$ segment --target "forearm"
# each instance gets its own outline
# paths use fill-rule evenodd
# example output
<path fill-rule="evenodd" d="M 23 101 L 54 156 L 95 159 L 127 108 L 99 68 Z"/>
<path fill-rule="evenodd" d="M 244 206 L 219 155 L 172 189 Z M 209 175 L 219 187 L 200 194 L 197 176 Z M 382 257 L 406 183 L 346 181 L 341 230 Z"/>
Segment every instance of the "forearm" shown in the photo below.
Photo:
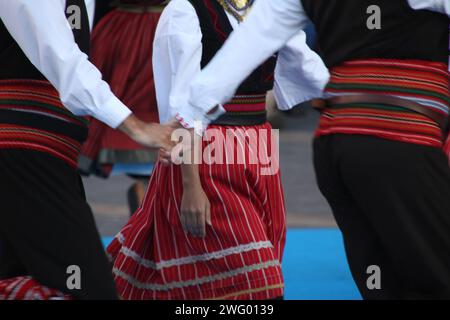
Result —
<path fill-rule="evenodd" d="M 288 110 L 299 104 L 309 100 L 322 97 L 323 91 L 329 79 L 329 72 L 321 59 L 315 52 L 310 49 L 306 43 L 306 35 L 302 30 L 292 38 L 286 46 L 279 51 L 275 74 L 274 93 L 279 109 L 284 110 Z"/>
<path fill-rule="evenodd" d="M 183 142 L 183 162 L 181 165 L 182 179 L 184 187 L 201 187 L 201 183 L 198 164 L 201 154 L 201 148 L 199 138 L 198 136 L 194 134 L 193 130 L 191 130 L 190 135 L 191 139 L 187 142 Z"/>
<path fill-rule="evenodd" d="M 143 129 L 145 125 L 145 123 L 140 120 L 135 116 L 132 114 L 124 120 L 120 125 L 118 129 L 127 135 L 132 138 L 135 138 L 137 135 L 142 134 Z"/>
<path fill-rule="evenodd" d="M 200 147 L 194 147 L 190 153 L 189 151 L 189 161 L 184 162 L 181 167 L 183 187 L 183 191 L 180 208 L 180 220 L 184 230 L 190 233 L 194 236 L 203 237 L 206 235 L 206 225 L 212 225 L 211 216 L 210 203 L 201 182 L 199 166 L 195 161 L 195 155 L 200 153 Z"/>
<path fill-rule="evenodd" d="M 181 166 L 182 178 L 183 186 L 186 187 L 201 187 L 201 181 L 199 172 L 199 168 L 197 164 L 182 164 Z"/>
<path fill-rule="evenodd" d="M 241 82 L 258 66 L 277 51 L 297 32 L 306 24 L 308 20 L 298 0 L 275 1 L 271 0 L 257 0 L 252 10 L 245 22 L 241 24 L 239 28 L 234 31 L 216 56 L 207 67 L 203 69 L 202 73 L 193 80 L 190 89 L 190 105 L 206 113 L 213 107 L 224 103 L 230 99 Z"/>

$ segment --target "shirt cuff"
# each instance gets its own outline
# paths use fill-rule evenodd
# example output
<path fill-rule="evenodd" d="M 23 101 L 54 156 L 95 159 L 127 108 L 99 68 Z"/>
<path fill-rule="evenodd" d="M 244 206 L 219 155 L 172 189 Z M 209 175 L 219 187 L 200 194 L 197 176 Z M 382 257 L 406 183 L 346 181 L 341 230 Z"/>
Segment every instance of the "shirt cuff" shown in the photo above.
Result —
<path fill-rule="evenodd" d="M 94 114 L 92 114 L 93 117 L 106 124 L 112 128 L 115 129 L 122 124 L 125 119 L 129 117 L 133 112 L 128 108 L 116 97 L 112 96 L 113 97 Z"/>
<path fill-rule="evenodd" d="M 205 114 L 203 109 L 191 106 L 191 108 L 186 108 L 186 110 L 182 110 L 176 114 L 176 118 L 184 128 L 189 129 L 194 128 L 195 133 L 203 137 L 204 132 L 206 128 L 211 122 L 215 120 L 220 116 L 226 112 L 222 105 L 218 105 L 216 110 L 213 113 Z"/>

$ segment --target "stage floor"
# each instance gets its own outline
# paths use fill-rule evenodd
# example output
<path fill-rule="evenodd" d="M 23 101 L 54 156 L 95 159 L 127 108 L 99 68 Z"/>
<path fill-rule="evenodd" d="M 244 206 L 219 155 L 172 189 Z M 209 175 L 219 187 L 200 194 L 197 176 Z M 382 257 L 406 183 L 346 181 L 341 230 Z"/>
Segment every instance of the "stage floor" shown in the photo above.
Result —
<path fill-rule="evenodd" d="M 343 246 L 342 237 L 339 231 L 333 228 L 326 228 L 324 229 L 289 229 L 287 237 L 287 242 L 284 256 L 283 267 L 286 285 L 286 300 L 355 300 L 362 299 L 353 280 L 348 267 Z M 106 236 L 103 243 L 108 244 L 112 239 Z"/>

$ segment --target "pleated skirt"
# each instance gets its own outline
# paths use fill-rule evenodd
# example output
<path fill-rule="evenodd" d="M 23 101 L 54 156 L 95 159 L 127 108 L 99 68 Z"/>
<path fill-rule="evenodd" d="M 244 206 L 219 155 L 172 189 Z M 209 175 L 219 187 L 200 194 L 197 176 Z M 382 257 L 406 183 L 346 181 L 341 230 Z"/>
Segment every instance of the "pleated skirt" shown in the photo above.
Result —
<path fill-rule="evenodd" d="M 161 13 L 153 12 L 135 13 L 116 10 L 111 12 L 103 18 L 93 31 L 91 61 L 101 71 L 103 78 L 110 86 L 114 94 L 142 120 L 148 122 L 159 122 L 152 64 L 153 40 Z M 120 131 L 112 129 L 98 120 L 92 118 L 90 121 L 89 136 L 81 151 L 82 155 L 79 163 L 80 171 L 85 174 L 96 174 L 100 176 L 108 176 L 116 163 L 127 164 L 137 164 L 154 163 L 155 159 L 154 153 L 142 147 Z"/>
<path fill-rule="evenodd" d="M 113 271 L 119 295 L 126 299 L 271 299 L 283 296 L 284 284 L 281 266 L 286 234 L 284 199 L 276 150 L 270 155 L 274 142 L 267 138 L 272 132 L 269 123 L 258 126 L 232 128 L 244 135 L 251 131 L 254 141 L 242 140 L 226 147 L 224 163 L 201 163 L 199 168 L 202 185 L 211 205 L 212 226 L 207 226 L 205 238 L 196 238 L 185 232 L 180 221 L 180 207 L 183 191 L 181 171 L 178 165 L 165 166 L 158 163 L 152 175 L 144 202 L 137 212 L 116 237 L 107 250 L 113 262 Z M 206 132 L 225 133 L 229 127 L 210 126 Z M 205 151 L 203 158 L 210 160 L 218 155 L 220 148 L 212 152 Z M 244 156 L 245 160 L 231 162 L 230 154 Z M 251 161 L 252 155 L 262 154 L 263 161 Z M 274 170 L 265 170 L 269 162 Z M 208 144 L 203 142 L 204 151 Z"/>

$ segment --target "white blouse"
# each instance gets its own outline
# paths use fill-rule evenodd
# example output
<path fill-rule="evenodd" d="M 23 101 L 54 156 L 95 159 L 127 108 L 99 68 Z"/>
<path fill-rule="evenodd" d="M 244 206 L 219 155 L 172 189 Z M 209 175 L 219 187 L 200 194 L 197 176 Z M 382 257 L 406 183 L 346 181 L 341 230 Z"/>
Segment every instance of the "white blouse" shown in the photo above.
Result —
<path fill-rule="evenodd" d="M 132 113 L 111 91 L 107 83 L 102 80 L 102 75 L 75 43 L 73 33 L 65 15 L 66 0 L 0 0 L 0 18 L 12 36 L 19 45 L 27 57 L 33 64 L 52 84 L 58 91 L 63 104 L 75 115 L 90 115 L 114 128 L 118 126 Z M 91 22 L 92 21 L 93 9 L 92 2 L 88 2 Z"/>
<path fill-rule="evenodd" d="M 246 19 L 229 38 L 218 54 L 207 67 L 202 70 L 194 79 L 190 79 L 190 87 L 184 94 L 183 100 L 178 100 L 177 105 L 180 115 L 190 127 L 193 123 L 192 119 L 200 121 L 205 125 L 217 115 L 205 116 L 213 107 L 227 101 L 231 98 L 241 82 L 259 65 L 274 53 L 284 46 L 288 41 L 307 25 L 309 21 L 300 0 L 257 0 L 253 6 L 252 11 Z M 450 0 L 408 0 L 413 9 L 428 9 L 450 15 Z M 294 93 L 296 86 L 300 90 L 302 83 L 299 79 L 294 79 L 298 71 L 293 71 L 293 79 L 292 88 Z M 315 83 L 314 79 L 309 79 L 302 84 Z M 298 68 L 305 69 L 297 59 Z M 238 58 L 240 63 L 235 63 Z M 307 73 L 302 73 L 306 78 Z"/>
<path fill-rule="evenodd" d="M 203 110 L 191 107 L 187 103 L 190 98 L 189 89 L 192 81 L 201 71 L 202 47 L 202 33 L 198 16 L 193 6 L 186 0 L 172 0 L 163 12 L 158 25 L 154 42 L 153 61 L 154 74 L 159 113 L 161 122 L 166 122 L 178 114 L 182 116 L 184 121 L 190 128 L 194 121 L 204 118 Z M 329 75 L 328 71 L 320 57 L 307 46 L 305 33 L 299 30 L 286 45 L 280 50 L 276 67 L 274 93 L 277 102 L 280 109 L 289 109 L 302 102 L 321 96 L 324 87 L 328 81 Z M 223 66 L 220 71 L 210 75 L 211 80 L 220 82 L 230 76 L 227 72 L 242 63 L 239 58 L 228 62 L 229 66 Z M 249 46 L 252 52 L 259 50 L 259 41 L 249 39 Z M 238 21 L 232 16 L 226 13 L 234 30 L 239 27 Z M 212 95 L 221 95 L 223 89 L 219 86 Z M 227 98 L 220 102 L 225 103 Z"/>

